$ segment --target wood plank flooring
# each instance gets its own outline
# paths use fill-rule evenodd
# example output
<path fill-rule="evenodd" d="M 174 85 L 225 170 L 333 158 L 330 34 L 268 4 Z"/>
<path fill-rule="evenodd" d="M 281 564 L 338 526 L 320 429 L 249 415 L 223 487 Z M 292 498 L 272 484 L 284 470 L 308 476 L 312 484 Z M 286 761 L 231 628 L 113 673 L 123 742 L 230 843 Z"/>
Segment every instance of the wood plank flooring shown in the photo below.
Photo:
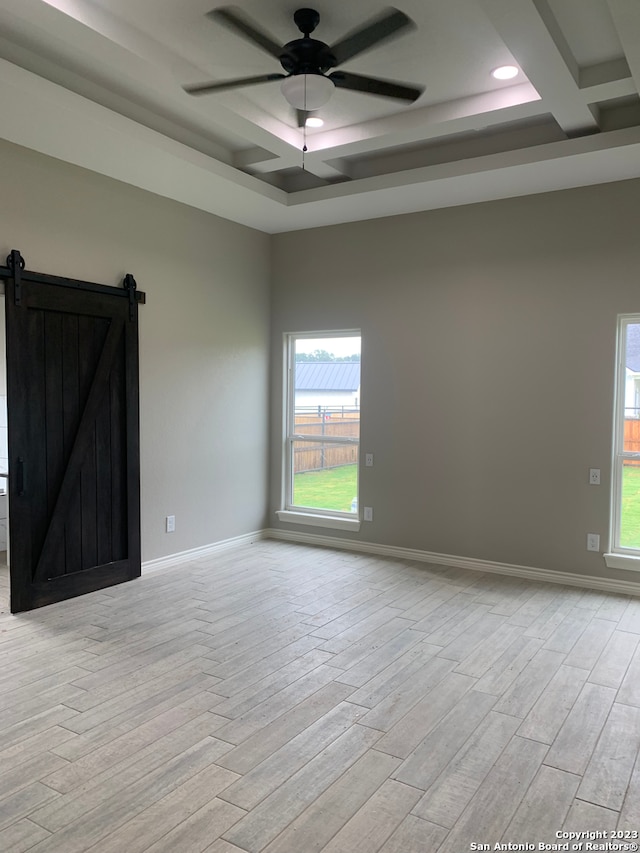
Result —
<path fill-rule="evenodd" d="M 137 581 L 14 617 L 6 609 L 6 568 L 0 580 L 0 851 L 42 853 L 459 853 L 475 844 L 557 842 L 556 831 L 640 830 L 640 599 L 410 562 L 264 540 L 147 576 Z"/>

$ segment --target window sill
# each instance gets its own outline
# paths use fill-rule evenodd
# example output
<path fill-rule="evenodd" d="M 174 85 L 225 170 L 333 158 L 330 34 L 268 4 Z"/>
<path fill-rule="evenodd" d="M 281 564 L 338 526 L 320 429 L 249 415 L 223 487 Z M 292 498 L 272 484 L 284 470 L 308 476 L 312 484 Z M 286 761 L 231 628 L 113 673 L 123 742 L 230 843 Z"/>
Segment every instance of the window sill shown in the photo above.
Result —
<path fill-rule="evenodd" d="M 640 571 L 640 552 L 637 556 L 629 554 L 615 553 L 604 553 L 604 559 L 607 567 L 610 568 L 636 571 Z"/>
<path fill-rule="evenodd" d="M 355 532 L 359 531 L 361 523 L 357 517 L 353 519 L 327 515 L 286 510 L 275 511 L 278 519 L 283 522 L 337 529 L 349 530 Z"/>

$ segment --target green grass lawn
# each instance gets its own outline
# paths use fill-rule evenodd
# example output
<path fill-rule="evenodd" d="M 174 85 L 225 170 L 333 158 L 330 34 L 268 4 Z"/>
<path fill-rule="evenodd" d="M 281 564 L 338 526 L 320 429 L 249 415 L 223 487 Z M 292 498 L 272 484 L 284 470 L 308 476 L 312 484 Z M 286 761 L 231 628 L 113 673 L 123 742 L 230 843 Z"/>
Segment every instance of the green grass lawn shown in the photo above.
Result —
<path fill-rule="evenodd" d="M 294 505 L 349 512 L 353 498 L 357 495 L 357 465 L 352 464 L 324 470 L 307 472 L 296 474 L 294 478 Z M 640 467 L 624 467 L 621 526 L 621 546 L 629 548 L 640 548 Z"/>
<path fill-rule="evenodd" d="M 358 467 L 356 463 L 323 470 L 299 473 L 294 476 L 294 505 L 299 506 L 337 511 L 350 512 L 352 500 L 357 494 L 357 481 Z"/>
<path fill-rule="evenodd" d="M 620 543 L 622 547 L 633 548 L 640 548 L 640 467 L 626 466 L 623 471 L 622 506 Z"/>

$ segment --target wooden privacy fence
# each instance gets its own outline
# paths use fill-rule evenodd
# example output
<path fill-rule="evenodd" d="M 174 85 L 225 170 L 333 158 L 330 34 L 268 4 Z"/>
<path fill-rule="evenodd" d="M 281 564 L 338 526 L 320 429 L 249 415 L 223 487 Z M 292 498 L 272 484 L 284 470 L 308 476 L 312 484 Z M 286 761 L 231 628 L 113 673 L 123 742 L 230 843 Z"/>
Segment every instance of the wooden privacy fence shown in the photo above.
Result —
<path fill-rule="evenodd" d="M 294 473 L 322 470 L 358 462 L 359 445 L 348 443 L 343 444 L 322 442 L 322 436 L 353 438 L 359 439 L 360 421 L 359 411 L 349 411 L 324 409 L 317 413 L 296 413 L 295 424 L 295 432 L 300 435 L 312 436 L 318 440 L 311 441 L 294 441 Z"/>
<path fill-rule="evenodd" d="M 294 441 L 294 473 L 319 470 L 358 463 L 359 445 L 349 444 L 321 443 L 322 435 L 359 438 L 360 420 L 360 411 L 324 410 L 319 414 L 296 413 L 295 432 L 299 434 L 319 437 L 317 443 Z M 624 424 L 624 450 L 632 452 L 640 452 L 640 418 L 626 418 Z M 640 467 L 640 459 L 625 459 L 624 466 Z"/>
<path fill-rule="evenodd" d="M 625 418 L 624 425 L 624 450 L 630 452 L 640 452 L 640 418 Z M 640 459 L 625 459 L 623 464 L 626 466 L 640 466 Z"/>

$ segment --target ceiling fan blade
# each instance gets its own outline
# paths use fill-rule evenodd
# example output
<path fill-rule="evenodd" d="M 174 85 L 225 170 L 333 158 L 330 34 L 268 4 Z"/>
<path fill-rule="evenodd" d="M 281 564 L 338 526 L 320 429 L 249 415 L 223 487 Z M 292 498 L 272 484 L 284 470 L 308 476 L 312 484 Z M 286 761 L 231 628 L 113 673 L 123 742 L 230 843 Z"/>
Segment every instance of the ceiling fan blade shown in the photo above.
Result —
<path fill-rule="evenodd" d="M 192 95 L 199 95 L 236 88 L 283 79 L 286 75 L 278 73 L 220 81 L 214 81 L 183 86 L 184 91 Z"/>
<path fill-rule="evenodd" d="M 254 22 L 240 10 L 233 7 L 220 7 L 207 13 L 207 17 L 232 29 L 237 34 L 256 45 L 278 60 L 284 53 L 282 46 L 275 41 L 269 34 L 260 29 L 258 25 Z"/>
<path fill-rule="evenodd" d="M 331 47 L 331 53 L 336 57 L 336 66 L 389 38 L 401 30 L 415 27 L 413 21 L 402 12 L 391 7 L 363 27 L 347 35 L 340 41 Z"/>
<path fill-rule="evenodd" d="M 355 91 L 413 102 L 423 93 L 424 87 L 409 86 L 392 81 L 339 71 L 333 73 L 327 76 L 334 83 L 336 87 Z"/>

